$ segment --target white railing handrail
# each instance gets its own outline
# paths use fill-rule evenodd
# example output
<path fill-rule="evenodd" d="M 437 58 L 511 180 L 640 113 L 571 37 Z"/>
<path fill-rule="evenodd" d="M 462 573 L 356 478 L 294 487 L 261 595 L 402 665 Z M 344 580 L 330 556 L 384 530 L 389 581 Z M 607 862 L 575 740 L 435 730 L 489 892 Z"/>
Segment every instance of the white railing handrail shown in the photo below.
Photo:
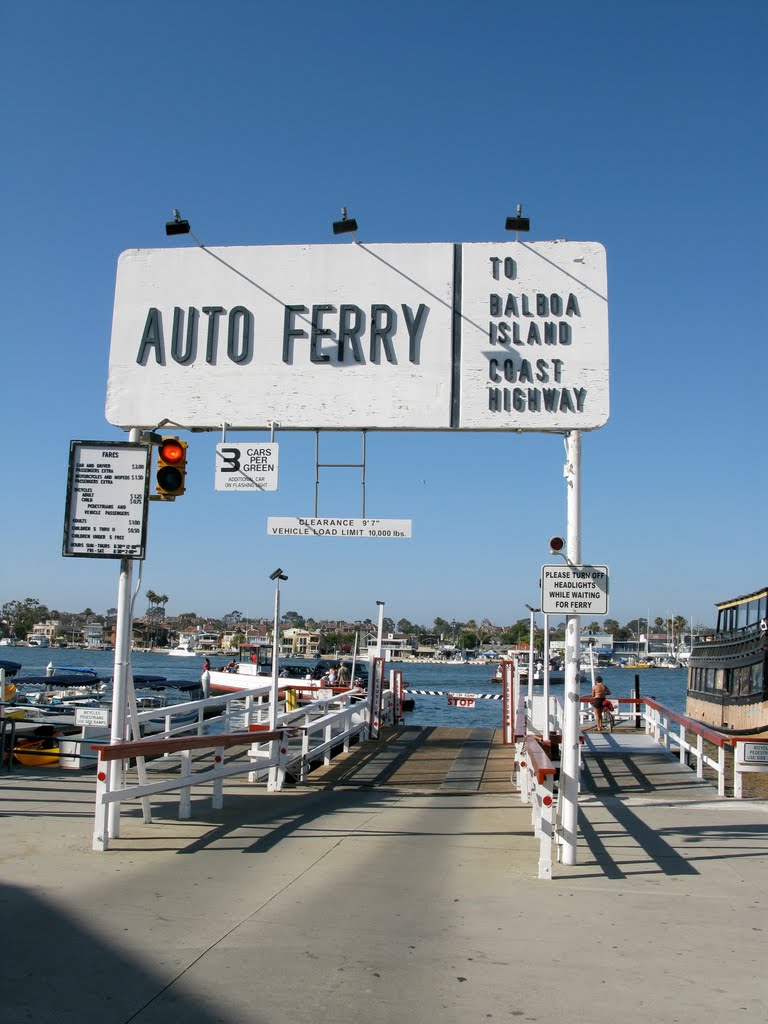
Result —
<path fill-rule="evenodd" d="M 346 751 L 352 738 L 367 732 L 369 725 L 368 701 L 352 700 L 360 694 L 352 689 L 279 714 L 276 731 L 268 733 L 264 724 L 252 724 L 247 708 L 245 731 L 202 734 L 203 708 L 244 700 L 252 705 L 254 698 L 272 693 L 269 685 L 248 690 L 140 712 L 137 717 L 139 722 L 165 717 L 167 728 L 162 734 L 117 744 L 91 744 L 99 752 L 93 849 L 106 850 L 110 839 L 108 807 L 116 804 L 119 823 L 119 803 L 165 792 L 180 790 L 179 817 L 190 817 L 190 793 L 192 786 L 214 782 L 213 807 L 223 806 L 222 778 L 247 771 L 251 780 L 270 772 L 270 788 L 281 789 L 286 770 L 297 765 L 299 778 L 305 780 L 311 762 L 322 757 L 325 764 L 330 763 L 330 751 L 341 743 Z M 153 755 L 175 752 L 181 755 L 181 775 L 152 782 L 126 785 L 125 774 L 130 758 L 144 758 L 148 750 Z M 214 751 L 214 768 L 192 771 L 192 750 Z M 223 750 L 232 746 L 246 748 L 238 756 L 247 755 L 242 763 L 224 763 Z M 173 729 L 170 724 L 174 715 L 192 713 L 199 711 L 198 720 Z M 301 751 L 290 751 L 285 740 L 286 735 L 301 736 Z M 312 742 L 312 736 L 322 732 L 320 742 Z M 146 804 L 144 821 L 152 821 Z M 230 710 L 228 706 L 220 720 L 226 721 Z M 220 719 L 208 719 L 209 725 Z"/>
<path fill-rule="evenodd" d="M 552 855 L 551 851 L 553 834 L 554 798 L 553 794 L 556 769 L 549 755 L 535 736 L 528 734 L 525 738 L 516 742 L 517 780 L 522 803 L 530 803 L 534 834 L 539 840 L 538 879 L 552 879 Z"/>

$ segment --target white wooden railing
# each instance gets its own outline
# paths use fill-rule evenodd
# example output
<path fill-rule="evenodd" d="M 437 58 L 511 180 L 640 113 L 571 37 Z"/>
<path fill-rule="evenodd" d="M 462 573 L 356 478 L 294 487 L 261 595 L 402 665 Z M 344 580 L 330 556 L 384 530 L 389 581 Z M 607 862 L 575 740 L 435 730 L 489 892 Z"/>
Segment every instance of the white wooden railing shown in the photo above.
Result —
<path fill-rule="evenodd" d="M 161 734 L 119 743 L 92 743 L 93 750 L 98 751 L 96 802 L 93 848 L 103 852 L 120 833 L 120 804 L 141 798 L 145 822 L 151 822 L 149 796 L 179 790 L 179 818 L 191 816 L 191 787 L 213 784 L 213 808 L 223 806 L 223 778 L 247 773 L 250 782 L 267 777 L 269 790 L 281 790 L 287 772 L 304 781 L 312 764 L 320 760 L 327 765 L 336 747 L 346 752 L 352 740 L 367 735 L 371 713 L 365 695 L 354 689 L 336 692 L 292 710 L 285 710 L 285 700 L 280 701 L 275 731 L 268 730 L 270 684 L 248 690 L 135 713 L 136 728 L 162 717 L 165 728 Z M 151 782 L 146 774 L 145 758 L 170 757 L 173 753 L 180 756 L 180 773 Z M 391 721 L 392 692 L 384 691 L 383 715 Z M 128 765 L 134 758 L 140 771 L 137 783 L 128 780 Z M 206 710 L 223 704 L 221 716 L 204 719 Z M 225 762 L 227 749 L 234 755 Z"/>

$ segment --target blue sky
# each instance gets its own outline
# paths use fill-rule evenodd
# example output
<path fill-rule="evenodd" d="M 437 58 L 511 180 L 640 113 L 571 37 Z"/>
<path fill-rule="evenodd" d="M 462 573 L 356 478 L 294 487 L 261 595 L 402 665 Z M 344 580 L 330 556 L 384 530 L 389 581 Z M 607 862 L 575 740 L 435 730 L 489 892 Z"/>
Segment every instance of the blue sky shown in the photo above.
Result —
<path fill-rule="evenodd" d="M 345 3 L 31 2 L 4 5 L 0 17 L 0 77 L 3 137 L 0 278 L 3 305 L 0 602 L 32 596 L 57 609 L 103 611 L 116 604 L 118 562 L 60 557 L 69 440 L 123 438 L 103 417 L 116 261 L 124 248 L 167 246 L 163 224 L 176 206 L 210 246 L 332 242 L 330 224 L 346 204 L 367 242 L 505 241 L 504 220 L 521 202 L 532 223 L 531 239 L 597 240 L 607 249 L 611 343 L 611 417 L 606 427 L 584 435 L 582 558 L 611 567 L 611 617 L 677 614 L 711 623 L 713 603 L 766 584 L 766 444 L 766 78 L 768 6 L 760 0 L 622 3 L 604 2 Z M 152 506 L 143 586 L 169 595 L 169 613 L 270 615 L 273 590 L 267 576 L 278 564 L 286 571 L 282 605 L 309 617 L 376 618 L 376 600 L 386 601 L 386 614 L 429 625 L 436 617 L 514 622 L 537 600 L 540 566 L 550 560 L 546 540 L 566 528 L 563 438 L 544 434 L 369 434 L 367 513 L 414 520 L 412 541 L 266 538 L 266 517 L 311 515 L 314 495 L 314 435 L 282 435 L 280 490 L 273 494 L 231 495 L 213 492 L 214 435 L 190 435 L 188 494 L 173 504 Z M 352 471 L 324 470 L 319 513 L 359 516 L 359 482 Z M 323 461 L 356 461 L 360 436 L 331 433 L 321 439 Z"/>

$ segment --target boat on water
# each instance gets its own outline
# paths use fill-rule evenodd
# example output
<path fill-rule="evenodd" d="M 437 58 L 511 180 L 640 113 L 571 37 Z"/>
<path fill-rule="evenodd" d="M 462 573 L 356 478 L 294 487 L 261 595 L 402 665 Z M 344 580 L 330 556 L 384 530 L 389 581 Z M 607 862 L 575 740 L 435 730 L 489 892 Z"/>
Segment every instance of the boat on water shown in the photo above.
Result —
<path fill-rule="evenodd" d="M 167 651 L 168 656 L 183 657 L 196 657 L 197 653 L 194 647 L 194 641 L 192 637 L 182 636 L 179 640 L 177 647 Z"/>
<path fill-rule="evenodd" d="M 688 660 L 688 680 L 686 710 L 688 715 L 725 733 L 748 736 L 755 735 L 768 736 L 768 586 L 760 590 L 716 604 L 718 615 L 716 631 L 711 636 L 697 637 Z"/>
<path fill-rule="evenodd" d="M 46 648 L 50 647 L 50 641 L 47 635 L 40 633 L 30 633 L 27 638 L 27 645 L 31 647 L 37 647 Z"/>
<path fill-rule="evenodd" d="M 225 666 L 218 670 L 212 667 L 207 668 L 208 686 L 212 695 L 220 693 L 232 693 L 266 684 L 272 677 L 272 648 L 261 645 L 241 645 L 237 662 L 233 659 Z M 354 676 L 355 684 L 368 688 L 368 669 L 364 661 L 336 660 L 320 659 L 315 665 L 306 664 L 300 665 L 280 661 L 279 677 L 285 686 L 290 680 L 302 679 L 310 683 L 323 681 L 331 667 L 342 664 L 346 667 L 349 678 Z"/>

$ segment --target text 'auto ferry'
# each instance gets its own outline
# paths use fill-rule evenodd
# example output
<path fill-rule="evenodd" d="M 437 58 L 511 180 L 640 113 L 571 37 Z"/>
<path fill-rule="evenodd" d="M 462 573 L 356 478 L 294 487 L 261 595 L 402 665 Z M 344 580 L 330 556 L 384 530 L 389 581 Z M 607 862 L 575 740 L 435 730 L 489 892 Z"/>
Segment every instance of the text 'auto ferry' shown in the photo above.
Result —
<path fill-rule="evenodd" d="M 717 628 L 714 635 L 697 639 L 690 653 L 686 710 L 688 715 L 721 731 L 741 735 L 768 734 L 768 586 L 752 593 L 717 604 L 718 614 Z"/>

